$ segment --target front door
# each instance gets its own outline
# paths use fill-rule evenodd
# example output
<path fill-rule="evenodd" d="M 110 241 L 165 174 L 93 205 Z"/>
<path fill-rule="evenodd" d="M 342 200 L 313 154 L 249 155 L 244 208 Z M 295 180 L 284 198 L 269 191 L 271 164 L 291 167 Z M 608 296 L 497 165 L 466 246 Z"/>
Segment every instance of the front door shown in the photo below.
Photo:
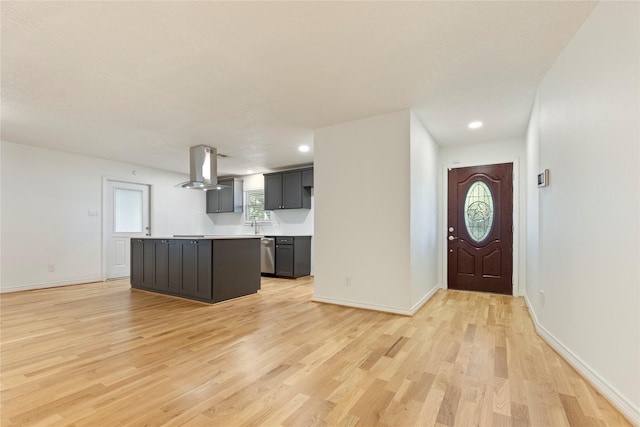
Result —
<path fill-rule="evenodd" d="M 104 243 L 106 254 L 106 267 L 105 271 L 107 279 L 112 279 L 130 276 L 130 238 L 135 237 L 144 237 L 150 235 L 149 214 L 149 185 L 131 183 L 108 180 L 106 189 L 107 193 L 104 211 L 105 218 L 104 225 Z"/>
<path fill-rule="evenodd" d="M 448 223 L 447 227 L 448 263 L 448 287 L 452 289 L 469 290 L 512 295 L 513 233 L 513 163 L 500 164 L 449 169 L 448 176 Z"/>

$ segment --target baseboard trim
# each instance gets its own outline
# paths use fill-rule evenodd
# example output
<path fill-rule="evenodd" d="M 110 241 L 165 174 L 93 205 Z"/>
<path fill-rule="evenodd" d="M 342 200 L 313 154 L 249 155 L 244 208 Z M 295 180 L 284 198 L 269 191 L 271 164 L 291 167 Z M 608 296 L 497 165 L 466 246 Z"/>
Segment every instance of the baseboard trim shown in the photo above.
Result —
<path fill-rule="evenodd" d="M 73 285 L 89 283 L 94 282 L 102 282 L 103 280 L 98 276 L 90 277 L 79 279 L 61 281 L 30 284 L 20 285 L 15 286 L 3 287 L 0 289 L 0 293 L 6 293 L 22 291 L 41 289 Z"/>
<path fill-rule="evenodd" d="M 437 285 L 432 289 L 417 303 L 410 309 L 404 309 L 393 307 L 358 302 L 346 300 L 342 300 L 333 298 L 319 297 L 314 295 L 312 299 L 313 302 L 325 303 L 353 308 L 357 308 L 402 315 L 409 316 L 413 316 L 441 287 L 441 285 Z"/>
<path fill-rule="evenodd" d="M 426 302 L 428 302 L 438 290 L 442 288 L 442 285 L 438 284 L 437 285 L 425 294 L 422 299 L 415 304 L 414 305 L 411 309 L 410 312 L 412 317 Z"/>
<path fill-rule="evenodd" d="M 636 406 L 624 396 L 614 387 L 610 384 L 552 334 L 541 325 L 526 293 L 524 297 L 529 312 L 533 321 L 537 334 L 548 344 L 570 365 L 581 375 L 634 425 L 640 425 L 640 408 Z"/>

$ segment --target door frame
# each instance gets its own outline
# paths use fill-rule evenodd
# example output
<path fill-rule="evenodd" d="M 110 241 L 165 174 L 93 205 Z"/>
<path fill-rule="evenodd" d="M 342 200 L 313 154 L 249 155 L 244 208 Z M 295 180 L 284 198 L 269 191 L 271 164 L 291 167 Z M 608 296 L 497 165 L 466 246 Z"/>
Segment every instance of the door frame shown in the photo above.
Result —
<path fill-rule="evenodd" d="M 152 208 L 153 198 L 153 188 L 152 184 L 146 182 L 124 178 L 102 175 L 102 185 L 101 189 L 102 193 L 101 220 L 101 279 L 103 282 L 107 280 L 106 274 L 107 256 L 107 239 L 105 234 L 106 226 L 106 220 L 107 216 L 105 213 L 106 208 L 108 205 L 107 197 L 109 196 L 108 186 L 110 181 L 114 181 L 132 184 L 145 185 L 149 187 L 149 226 L 150 230 L 153 230 L 152 224 L 153 222 Z"/>
<path fill-rule="evenodd" d="M 440 224 L 438 236 L 440 249 L 441 263 L 441 276 L 443 289 L 448 289 L 448 261 L 446 240 L 448 224 L 447 216 L 448 210 L 448 168 L 457 168 L 492 165 L 502 163 L 513 163 L 513 210 L 512 214 L 513 224 L 513 229 L 512 242 L 513 246 L 512 275 L 512 292 L 513 296 L 524 296 L 524 285 L 522 288 L 519 280 L 520 272 L 520 253 L 519 249 L 521 224 L 520 219 L 520 207 L 519 203 L 520 197 L 520 163 L 519 158 L 499 159 L 489 162 L 459 162 L 444 164 L 442 171 L 442 182 L 440 202 Z"/>

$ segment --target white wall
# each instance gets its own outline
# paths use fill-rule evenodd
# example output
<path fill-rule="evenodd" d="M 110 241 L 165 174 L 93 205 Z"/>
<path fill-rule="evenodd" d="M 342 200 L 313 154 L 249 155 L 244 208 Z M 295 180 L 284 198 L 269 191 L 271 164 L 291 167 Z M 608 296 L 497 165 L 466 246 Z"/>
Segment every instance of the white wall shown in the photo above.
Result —
<path fill-rule="evenodd" d="M 640 4 L 636 2 L 600 2 L 543 80 L 539 88 L 537 108 L 531 116 L 528 146 L 531 169 L 550 169 L 550 185 L 539 190 L 531 179 L 528 183 L 529 201 L 538 205 L 529 207 L 529 242 L 530 265 L 537 266 L 537 274 L 528 275 L 527 298 L 541 334 L 582 373 L 635 422 L 640 423 L 640 200 L 640 96 Z M 545 291 L 545 305 L 539 297 L 539 290 Z"/>
<path fill-rule="evenodd" d="M 417 182 L 423 175 L 429 179 L 431 173 L 411 162 L 411 129 L 417 135 L 413 150 L 420 159 L 436 150 L 426 131 L 417 122 L 411 128 L 411 111 L 405 110 L 315 130 L 314 144 L 314 174 L 316 205 L 315 218 L 315 248 L 316 254 L 314 300 L 409 314 L 415 307 L 415 302 L 426 300 L 425 292 L 437 286 L 435 272 L 429 277 L 430 258 L 423 260 L 428 267 L 411 269 L 412 254 L 427 253 L 432 243 L 421 244 L 420 238 L 428 239 L 434 224 L 415 227 L 427 231 L 423 237 L 415 236 L 412 243 L 411 215 L 412 211 L 412 173 Z M 426 194 L 430 198 L 434 192 L 435 182 L 415 189 L 416 194 Z M 413 207 L 414 215 L 424 211 L 428 217 L 431 213 L 424 204 L 417 202 Z M 428 281 L 413 287 L 412 279 Z M 346 276 L 351 277 L 351 285 L 344 284 Z"/>
<path fill-rule="evenodd" d="M 526 260 L 526 268 L 525 277 L 526 285 L 525 294 L 529 300 L 533 296 L 539 295 L 540 277 L 539 272 L 540 268 L 539 263 L 539 193 L 543 190 L 539 190 L 537 186 L 537 174 L 540 173 L 539 160 L 539 134 L 538 130 L 539 120 L 539 101 L 538 96 L 536 96 L 527 131 L 526 142 L 526 148 L 527 152 L 526 161 L 526 170 L 528 171 L 525 182 L 526 187 L 525 191 L 526 197 L 526 250 L 525 254 Z M 530 308 L 533 312 L 534 308 L 530 304 Z"/>
<path fill-rule="evenodd" d="M 526 142 L 524 137 L 498 141 L 440 147 L 439 170 L 442 186 L 440 194 L 440 232 L 438 241 L 439 247 L 439 283 L 446 283 L 447 279 L 446 253 L 447 247 L 445 239 L 447 226 L 447 202 L 448 168 L 464 167 L 479 165 L 505 163 L 513 163 L 514 183 L 513 193 L 514 197 L 514 235 L 513 286 L 515 295 L 524 295 L 526 262 L 525 251 L 526 239 L 525 219 L 526 212 L 525 208 L 526 202 L 525 192 L 526 186 Z"/>
<path fill-rule="evenodd" d="M 438 185 L 439 181 L 438 166 L 438 146 L 412 110 L 410 120 L 410 229 L 411 285 L 410 302 L 413 310 L 434 292 L 442 282 L 438 282 Z"/>
<path fill-rule="evenodd" d="M 89 209 L 102 210 L 102 186 L 103 176 L 120 180 L 151 184 L 151 235 L 196 234 L 209 222 L 205 212 L 205 195 L 201 192 L 174 188 L 175 184 L 189 179 L 185 175 L 57 151 L 39 148 L 2 141 L 0 145 L 1 155 L 1 221 L 0 225 L 2 260 L 1 258 L 0 290 L 7 291 L 102 280 L 102 216 L 88 216 Z M 56 272 L 47 272 L 48 263 L 56 264 Z"/>

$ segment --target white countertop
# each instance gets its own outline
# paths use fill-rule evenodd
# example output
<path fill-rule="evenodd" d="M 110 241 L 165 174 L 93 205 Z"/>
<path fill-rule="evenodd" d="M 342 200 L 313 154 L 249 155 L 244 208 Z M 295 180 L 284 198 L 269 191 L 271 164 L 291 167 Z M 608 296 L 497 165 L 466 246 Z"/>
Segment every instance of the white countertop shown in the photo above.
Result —
<path fill-rule="evenodd" d="M 261 235 L 175 235 L 171 236 L 155 236 L 143 237 L 149 239 L 175 239 L 173 240 L 182 239 L 203 239 L 207 240 L 226 239 L 248 239 L 261 238 Z"/>
<path fill-rule="evenodd" d="M 313 237 L 310 235 L 298 235 L 294 234 L 278 235 L 271 234 L 267 235 L 252 235 L 254 234 L 246 235 L 215 235 L 181 234 L 182 235 L 162 236 L 157 236 L 137 237 L 135 238 L 142 239 L 203 239 L 207 240 L 226 239 L 250 239 L 268 237 Z"/>

